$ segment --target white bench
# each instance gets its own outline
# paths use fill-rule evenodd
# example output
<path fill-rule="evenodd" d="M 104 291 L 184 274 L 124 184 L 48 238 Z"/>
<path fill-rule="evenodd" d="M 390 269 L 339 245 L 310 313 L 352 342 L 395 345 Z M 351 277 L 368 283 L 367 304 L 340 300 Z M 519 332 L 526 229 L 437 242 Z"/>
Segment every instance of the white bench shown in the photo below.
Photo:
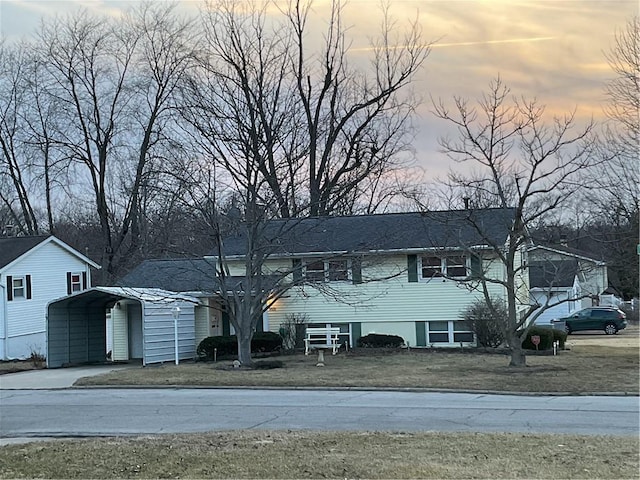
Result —
<path fill-rule="evenodd" d="M 335 355 L 341 346 L 339 338 L 340 331 L 340 327 L 333 327 L 329 328 L 307 328 L 304 341 L 305 347 L 305 355 L 308 355 L 311 350 L 332 350 L 332 354 Z"/>

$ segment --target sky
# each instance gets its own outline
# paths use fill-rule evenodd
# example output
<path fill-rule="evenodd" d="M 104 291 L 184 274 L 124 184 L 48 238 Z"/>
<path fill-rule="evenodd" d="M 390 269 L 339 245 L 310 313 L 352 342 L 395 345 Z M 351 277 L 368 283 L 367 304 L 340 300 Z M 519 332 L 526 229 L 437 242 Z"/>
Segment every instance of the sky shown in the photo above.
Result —
<path fill-rule="evenodd" d="M 578 122 L 585 123 L 590 119 L 603 120 L 604 84 L 612 75 L 604 55 L 613 45 L 615 31 L 622 29 L 631 16 L 640 14 L 640 1 L 632 0 L 389 0 L 392 15 L 401 23 L 417 18 L 426 40 L 435 42 L 431 54 L 413 84 L 414 91 L 424 99 L 416 112 L 415 158 L 417 164 L 425 170 L 428 177 L 444 177 L 452 164 L 439 150 L 438 137 L 456 134 L 444 121 L 433 117 L 431 99 L 450 102 L 453 96 L 475 99 L 485 91 L 490 81 L 499 75 L 515 96 L 534 97 L 546 107 L 549 118 L 576 110 Z M 92 0 L 45 1 L 27 0 L 0 0 L 0 31 L 4 37 L 13 38 L 31 35 L 41 19 L 83 8 L 102 14 L 118 15 L 134 1 Z M 368 38 L 376 32 L 380 21 L 379 0 L 350 0 L 345 9 L 345 20 L 352 42 L 350 55 L 355 59 L 367 55 Z M 198 0 L 182 0 L 179 8 L 194 14 L 202 3 Z M 328 0 L 316 0 L 314 7 L 319 18 L 326 11 Z"/>

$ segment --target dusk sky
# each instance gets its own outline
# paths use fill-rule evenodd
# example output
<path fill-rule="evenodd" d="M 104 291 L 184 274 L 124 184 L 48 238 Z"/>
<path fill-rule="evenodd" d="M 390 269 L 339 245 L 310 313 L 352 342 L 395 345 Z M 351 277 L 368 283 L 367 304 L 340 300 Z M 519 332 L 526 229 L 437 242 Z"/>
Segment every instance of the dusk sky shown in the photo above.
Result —
<path fill-rule="evenodd" d="M 604 55 L 612 44 L 616 30 L 621 29 L 632 16 L 639 14 L 639 0 L 568 1 L 540 0 L 391 0 L 393 15 L 400 21 L 418 17 L 426 39 L 437 41 L 413 88 L 425 99 L 415 120 L 418 130 L 415 145 L 417 163 L 425 168 L 428 176 L 443 176 L 450 166 L 449 161 L 438 152 L 437 138 L 447 133 L 447 125 L 431 115 L 430 97 L 448 100 L 454 95 L 476 98 L 498 74 L 516 95 L 534 96 L 547 106 L 548 114 L 560 114 L 576 109 L 580 120 L 603 119 L 603 84 L 612 75 Z M 0 0 L 0 26 L 3 36 L 11 39 L 29 35 L 36 29 L 40 19 L 84 7 L 97 13 L 116 15 L 132 3 L 124 1 L 94 0 L 60 1 Z M 352 26 L 349 34 L 353 41 L 350 54 L 354 56 L 367 55 L 367 37 L 375 34 L 380 18 L 377 0 L 351 0 L 346 7 L 346 24 Z M 196 13 L 201 1 L 183 0 L 180 7 L 186 12 Z M 327 7 L 328 0 L 318 0 L 313 4 L 319 17 Z"/>

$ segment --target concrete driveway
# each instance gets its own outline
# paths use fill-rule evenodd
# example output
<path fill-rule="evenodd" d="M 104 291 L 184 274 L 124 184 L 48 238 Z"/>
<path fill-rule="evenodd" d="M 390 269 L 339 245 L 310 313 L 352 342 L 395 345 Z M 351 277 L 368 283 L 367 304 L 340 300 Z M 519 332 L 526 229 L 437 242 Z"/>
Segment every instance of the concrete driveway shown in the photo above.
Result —
<path fill-rule="evenodd" d="M 46 389 L 61 389 L 71 387 L 76 380 L 83 377 L 98 375 L 112 371 L 135 367 L 137 365 L 94 365 L 88 366 L 35 370 L 0 375 L 0 390 L 23 390 Z"/>

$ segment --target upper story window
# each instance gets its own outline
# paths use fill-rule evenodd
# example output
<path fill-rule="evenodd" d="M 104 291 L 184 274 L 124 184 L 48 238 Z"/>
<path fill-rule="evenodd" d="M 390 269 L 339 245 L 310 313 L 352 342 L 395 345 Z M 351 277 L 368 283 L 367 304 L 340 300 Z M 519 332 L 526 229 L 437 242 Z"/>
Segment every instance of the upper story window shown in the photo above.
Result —
<path fill-rule="evenodd" d="M 72 273 L 70 277 L 71 293 L 79 292 L 82 290 L 82 277 L 81 273 Z"/>
<path fill-rule="evenodd" d="M 21 298 L 26 298 L 26 292 L 25 277 L 13 277 L 12 282 L 12 293 L 14 299 Z"/>
<path fill-rule="evenodd" d="M 11 301 L 19 299 L 24 299 L 28 300 L 32 298 L 31 275 L 25 275 L 23 276 L 7 276 L 7 300 Z"/>
<path fill-rule="evenodd" d="M 305 279 L 309 281 L 319 282 L 348 281 L 349 279 L 350 262 L 346 259 L 334 259 L 330 260 L 309 261 L 305 262 L 304 275 Z"/>
<path fill-rule="evenodd" d="M 461 255 L 454 255 L 443 257 L 427 256 L 423 256 L 420 258 L 421 262 L 420 269 L 422 279 L 427 279 L 435 277 L 467 277 L 468 273 L 467 258 Z"/>
<path fill-rule="evenodd" d="M 66 276 L 67 290 L 68 295 L 86 290 L 87 288 L 87 277 L 86 272 L 67 272 Z"/>

